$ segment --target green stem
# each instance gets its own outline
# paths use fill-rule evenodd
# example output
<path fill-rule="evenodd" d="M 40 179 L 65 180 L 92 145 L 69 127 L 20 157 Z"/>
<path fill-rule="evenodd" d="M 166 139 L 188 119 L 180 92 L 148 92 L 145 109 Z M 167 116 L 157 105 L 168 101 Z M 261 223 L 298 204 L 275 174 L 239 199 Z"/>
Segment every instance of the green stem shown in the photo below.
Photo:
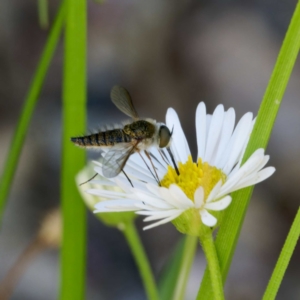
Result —
<path fill-rule="evenodd" d="M 217 254 L 213 238 L 212 233 L 208 234 L 206 234 L 202 236 L 200 236 L 200 242 L 201 244 L 207 260 L 208 267 L 211 283 L 212 293 L 214 297 L 214 300 L 220 300 L 225 299 L 224 296 L 222 277 L 221 271 Z M 197 298 L 198 299 L 200 300 L 199 294 Z"/>
<path fill-rule="evenodd" d="M 47 29 L 49 24 L 48 15 L 48 0 L 38 0 L 38 11 L 39 23 L 42 29 Z"/>
<path fill-rule="evenodd" d="M 153 275 L 146 255 L 134 224 L 133 222 L 127 222 L 122 230 L 135 259 L 141 277 L 145 288 L 148 299 L 154 300 L 158 300 L 159 298 L 157 289 Z"/>
<path fill-rule="evenodd" d="M 61 202 L 63 221 L 63 235 L 61 255 L 61 283 L 60 300 L 80 300 L 85 299 L 86 248 L 86 208 L 80 196 L 75 181 L 75 177 L 85 165 L 85 151 L 73 145 L 70 140 L 71 137 L 80 133 L 85 132 L 86 106 L 86 0 L 66 0 L 66 24 L 64 52 L 63 101 L 63 126 L 62 149 L 61 193 Z"/>
<path fill-rule="evenodd" d="M 49 66 L 58 43 L 64 22 L 65 6 L 66 5 L 62 4 L 57 14 L 56 18 L 52 27 L 37 68 L 27 95 L 25 101 L 11 145 L 8 151 L 8 155 L 5 164 L 3 173 L 0 184 L 0 221 L 2 218 L 3 212 L 5 207 L 6 201 L 17 166 L 22 148 L 30 122 L 34 110 L 46 76 Z"/>
<path fill-rule="evenodd" d="M 184 298 L 186 287 L 187 282 L 189 277 L 190 271 L 194 258 L 197 246 L 197 241 L 198 241 L 197 237 L 191 236 L 186 236 L 182 256 L 181 264 L 178 272 L 178 276 L 173 295 L 173 300 L 179 300 L 184 299 Z"/>
<path fill-rule="evenodd" d="M 281 252 L 279 258 L 277 262 L 271 278 L 268 284 L 267 288 L 263 297 L 263 300 L 273 300 L 276 296 L 284 275 L 290 260 L 295 248 L 300 235 L 300 208 L 299 208 L 293 223 Z"/>
<path fill-rule="evenodd" d="M 268 143 L 277 114 L 290 77 L 297 58 L 300 46 L 300 2 L 298 2 L 278 57 L 270 80 L 260 107 L 256 122 L 243 158 L 244 163 L 257 148 L 266 148 Z M 252 192 L 254 187 L 248 187 L 233 193 L 232 196 L 232 204 L 226 212 L 215 242 L 223 278 L 223 282 L 225 282 L 243 222 Z M 212 298 L 210 279 L 208 270 L 206 270 L 204 275 L 198 295 L 198 299 L 204 299 L 208 300 Z"/>

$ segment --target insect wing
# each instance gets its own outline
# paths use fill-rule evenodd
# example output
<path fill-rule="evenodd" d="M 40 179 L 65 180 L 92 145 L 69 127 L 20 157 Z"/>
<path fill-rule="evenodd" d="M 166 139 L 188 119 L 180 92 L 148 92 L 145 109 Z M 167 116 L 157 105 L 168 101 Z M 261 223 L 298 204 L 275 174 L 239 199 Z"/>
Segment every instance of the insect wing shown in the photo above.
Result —
<path fill-rule="evenodd" d="M 102 171 L 103 175 L 107 178 L 111 178 L 116 176 L 121 172 L 130 156 L 134 151 L 135 145 L 133 145 L 129 143 L 130 144 L 126 144 L 121 147 L 120 146 L 111 148 L 104 156 L 102 160 Z"/>
<path fill-rule="evenodd" d="M 130 117 L 136 120 L 139 118 L 137 113 L 133 105 L 131 97 L 128 91 L 124 88 L 120 86 L 114 86 L 111 91 L 111 98 L 112 102 L 116 105 L 117 108 Z"/>

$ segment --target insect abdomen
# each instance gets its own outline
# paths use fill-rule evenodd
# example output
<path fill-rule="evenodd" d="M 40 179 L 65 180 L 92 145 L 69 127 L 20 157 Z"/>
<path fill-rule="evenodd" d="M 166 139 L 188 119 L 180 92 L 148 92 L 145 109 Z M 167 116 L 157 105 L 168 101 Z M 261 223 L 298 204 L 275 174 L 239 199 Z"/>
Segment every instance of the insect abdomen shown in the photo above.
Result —
<path fill-rule="evenodd" d="M 119 143 L 127 143 L 131 141 L 131 137 L 129 135 L 125 134 L 123 130 L 121 129 L 113 129 L 115 130 L 110 130 L 105 132 L 101 132 L 87 136 L 70 138 L 72 139 L 70 140 L 77 145 L 83 147 L 99 147 L 112 146 Z"/>

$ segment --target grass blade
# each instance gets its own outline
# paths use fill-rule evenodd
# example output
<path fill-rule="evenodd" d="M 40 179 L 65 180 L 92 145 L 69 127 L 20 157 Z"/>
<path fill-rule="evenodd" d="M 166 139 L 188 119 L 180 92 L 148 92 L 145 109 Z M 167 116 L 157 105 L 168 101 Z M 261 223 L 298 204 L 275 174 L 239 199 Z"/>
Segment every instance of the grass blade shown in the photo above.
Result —
<path fill-rule="evenodd" d="M 273 300 L 276 296 L 286 270 L 290 260 L 295 248 L 300 235 L 300 208 L 299 208 L 291 228 L 285 242 L 274 270 L 262 300 Z"/>
<path fill-rule="evenodd" d="M 42 54 L 30 87 L 27 95 L 25 101 L 11 145 L 8 152 L 8 156 L 6 160 L 0 184 L 0 221 L 2 218 L 3 212 L 5 207 L 6 201 L 11 185 L 17 166 L 22 148 L 30 122 L 34 110 L 42 88 L 46 75 L 59 40 L 63 25 L 65 9 L 64 8 L 64 4 L 62 4 L 59 10 L 51 30 Z"/>

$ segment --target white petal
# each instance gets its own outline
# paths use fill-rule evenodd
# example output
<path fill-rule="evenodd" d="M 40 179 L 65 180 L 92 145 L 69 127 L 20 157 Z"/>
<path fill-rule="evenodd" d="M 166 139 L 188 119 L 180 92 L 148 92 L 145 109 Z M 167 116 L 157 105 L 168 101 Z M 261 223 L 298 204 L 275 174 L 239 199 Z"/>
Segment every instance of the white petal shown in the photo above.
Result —
<path fill-rule="evenodd" d="M 212 116 L 212 117 L 208 134 L 208 139 L 206 145 L 205 153 L 203 161 L 211 164 L 211 160 L 215 154 L 216 152 L 216 148 L 218 144 L 223 122 L 224 116 L 224 109 L 223 105 L 218 105 L 215 110 Z"/>
<path fill-rule="evenodd" d="M 221 197 L 235 190 L 235 185 L 237 185 L 239 181 L 248 176 L 252 171 L 256 169 L 257 164 L 259 164 L 263 160 L 263 156 L 260 155 L 260 151 L 257 150 L 245 163 L 234 175 L 229 177 L 229 178 L 222 187 L 220 191 L 217 196 L 217 197 Z"/>
<path fill-rule="evenodd" d="M 135 194 L 140 201 L 143 202 L 144 202 L 154 207 L 156 207 L 160 209 L 166 209 L 170 208 L 170 205 L 163 200 L 157 197 L 150 196 L 144 193 L 140 192 L 136 192 Z"/>
<path fill-rule="evenodd" d="M 225 111 L 224 121 L 222 127 L 222 131 L 220 137 L 220 144 L 219 142 L 217 153 L 214 161 L 212 161 L 212 165 L 216 166 L 217 168 L 221 168 L 220 163 L 221 158 L 225 151 L 226 147 L 228 144 L 233 132 L 235 121 L 235 112 L 233 108 L 230 108 L 226 113 Z"/>
<path fill-rule="evenodd" d="M 233 135 L 235 138 L 232 142 L 232 146 L 230 154 L 224 167 L 223 166 L 223 171 L 225 174 L 229 174 L 233 167 L 238 161 L 241 153 L 245 146 L 245 145 L 249 138 L 251 132 L 250 132 L 252 121 L 253 116 L 252 113 L 246 113 L 241 119 Z"/>
<path fill-rule="evenodd" d="M 165 216 L 169 216 L 174 213 L 177 213 L 179 210 L 179 209 L 170 209 L 166 210 L 140 210 L 136 211 L 136 214 L 148 216 L 160 216 L 160 218 L 165 218 Z M 180 211 L 184 211 L 182 210 L 180 210 Z"/>
<path fill-rule="evenodd" d="M 176 210 L 170 210 L 166 211 L 156 212 L 151 215 L 150 215 L 144 219 L 145 222 L 152 221 L 165 218 L 170 217 L 174 215 L 176 215 L 177 216 L 179 212 L 180 214 L 184 211 L 182 210 L 174 209 Z M 135 213 L 139 214 L 144 215 L 141 213 L 137 212 Z"/>
<path fill-rule="evenodd" d="M 145 230 L 161 225 L 169 222 L 178 217 L 181 213 L 182 212 L 178 212 L 178 213 L 171 216 L 162 220 L 147 226 L 142 229 Z"/>
<path fill-rule="evenodd" d="M 129 177 L 134 177 L 142 181 L 154 183 L 155 185 L 156 181 L 153 177 L 149 171 L 145 174 L 141 167 L 137 166 L 135 167 L 130 164 L 126 164 L 124 168 L 124 170 Z"/>
<path fill-rule="evenodd" d="M 197 108 L 196 113 L 196 132 L 197 138 L 198 158 L 203 158 L 205 153 L 206 143 L 206 107 L 204 103 L 202 102 L 200 102 Z"/>
<path fill-rule="evenodd" d="M 233 169 L 236 169 L 237 166 L 239 168 L 241 165 L 242 160 L 245 153 L 245 151 L 247 147 L 252 131 L 256 120 L 256 119 L 255 117 L 252 121 L 251 125 L 249 129 L 249 132 L 248 137 L 245 142 L 244 148 L 242 150 L 237 164 L 235 168 Z M 235 171 L 237 170 L 233 170 Z"/>
<path fill-rule="evenodd" d="M 182 209 L 186 209 L 194 206 L 194 204 L 192 200 L 188 198 L 182 190 L 175 184 L 171 184 L 169 188 L 169 190 L 174 200 L 176 200 L 177 205 L 178 205 L 177 207 Z"/>
<path fill-rule="evenodd" d="M 207 200 L 206 198 L 206 203 L 209 203 L 215 199 L 217 194 L 218 194 L 222 186 L 222 181 L 220 180 L 214 187 L 208 196 Z"/>
<path fill-rule="evenodd" d="M 200 216 L 203 223 L 204 224 L 207 226 L 211 227 L 215 225 L 217 223 L 217 219 L 206 210 L 204 209 L 199 211 Z"/>
<path fill-rule="evenodd" d="M 262 169 L 267 163 L 269 160 L 269 156 L 267 155 L 264 156 L 264 151 L 263 149 L 259 149 L 259 150 L 263 150 L 262 151 L 261 155 L 256 155 L 261 158 L 260 159 L 257 164 L 247 175 L 254 173 L 256 173 Z"/>
<path fill-rule="evenodd" d="M 175 208 L 180 208 L 181 204 L 180 202 L 178 205 L 178 201 L 175 199 L 173 197 L 170 192 L 168 188 L 162 187 L 160 187 L 159 190 L 159 194 L 162 199 L 171 205 Z"/>
<path fill-rule="evenodd" d="M 142 210 L 151 212 L 152 211 L 156 211 L 156 210 L 158 211 L 165 210 L 165 209 L 160 208 L 156 206 L 150 205 L 152 204 L 146 204 L 148 203 L 144 202 L 137 201 L 135 204 L 135 206 L 141 210 L 142 212 Z M 174 208 L 170 206 L 170 207 L 166 209 L 166 210 L 170 209 Z"/>
<path fill-rule="evenodd" d="M 209 131 L 211 122 L 212 116 L 211 114 L 207 114 L 206 117 L 206 143 L 207 145 L 208 135 Z M 203 155 L 202 160 L 204 157 Z M 204 154 L 205 156 L 205 153 Z"/>
<path fill-rule="evenodd" d="M 95 206 L 95 208 L 94 213 L 105 212 L 114 212 L 131 211 L 135 211 L 139 209 L 134 205 L 136 201 L 132 200 L 121 199 L 117 199 L 115 200 L 104 201 L 98 202 Z"/>
<path fill-rule="evenodd" d="M 264 155 L 264 149 L 260 148 L 255 151 L 248 160 L 249 160 L 249 163 L 253 164 L 251 168 L 249 167 L 246 168 L 249 169 L 245 172 L 243 178 L 240 180 L 243 180 L 249 176 L 251 176 L 259 171 L 266 165 L 269 160 L 269 156 L 268 155 Z M 236 166 L 233 171 L 233 172 L 230 173 L 227 178 L 228 181 L 235 177 L 236 176 L 235 174 L 239 171 L 241 167 Z"/>
<path fill-rule="evenodd" d="M 161 167 L 154 157 L 150 162 L 148 157 L 145 155 L 144 151 L 139 152 L 141 153 L 135 153 L 131 155 L 127 163 L 126 164 L 124 170 L 129 176 L 131 172 L 134 172 L 134 176 L 139 179 L 147 182 L 151 180 L 151 181 L 156 180 L 152 177 L 154 176 L 149 172 L 149 167 L 152 172 L 153 172 L 152 162 L 159 171 Z M 155 150 L 154 146 L 149 150 Z M 139 175 L 140 174 L 142 174 L 143 178 Z M 163 168 L 164 171 L 167 168 Z M 149 178 L 150 180 L 146 179 Z"/>
<path fill-rule="evenodd" d="M 150 152 L 153 157 L 152 161 L 157 169 L 160 171 L 166 172 L 168 164 L 170 164 L 165 161 L 166 160 L 163 156 L 162 152 L 164 152 L 164 149 L 157 149 L 156 147 L 152 147 L 149 152 Z M 156 158 L 153 158 L 154 157 Z"/>
<path fill-rule="evenodd" d="M 274 167 L 270 166 L 271 167 L 268 167 L 260 171 L 259 171 L 258 175 L 259 173 L 259 177 L 258 180 L 254 183 L 256 184 L 270 177 L 276 170 Z"/>
<path fill-rule="evenodd" d="M 155 175 L 155 179 L 156 178 L 156 173 L 160 179 L 161 178 L 165 175 L 166 171 L 166 168 L 165 168 L 158 162 L 156 157 L 154 158 L 153 156 L 150 161 L 148 157 L 145 153 L 145 151 L 141 151 L 139 154 L 142 159 L 143 163 L 143 166 L 144 164 L 146 168 L 145 170 L 145 174 L 152 175 L 153 179 Z M 155 148 L 153 146 L 148 152 L 153 155 L 151 149 Z M 137 168 L 140 168 L 140 165 L 138 165 Z M 153 166 L 153 164 L 155 168 L 155 172 Z"/>
<path fill-rule="evenodd" d="M 128 165 L 135 169 L 139 170 L 141 172 L 146 175 L 148 175 L 149 171 L 148 173 L 147 168 L 143 160 L 139 154 L 139 153 L 136 152 L 130 156 L 128 161 L 126 165 Z"/>
<path fill-rule="evenodd" d="M 102 171 L 102 164 L 101 167 L 95 166 L 97 167 L 94 167 L 95 172 L 99 174 L 100 176 L 104 177 Z"/>
<path fill-rule="evenodd" d="M 147 190 L 154 195 L 159 197 L 160 195 L 159 190 L 160 192 L 160 187 L 154 184 L 147 183 L 146 186 Z"/>
<path fill-rule="evenodd" d="M 167 112 L 166 119 L 166 123 L 168 127 L 171 130 L 173 130 L 172 141 L 171 146 L 172 152 L 175 148 L 178 154 L 178 159 L 183 163 L 187 162 L 188 157 L 191 153 L 184 133 L 181 126 L 178 116 L 174 109 L 170 108 L 169 108 Z"/>
<path fill-rule="evenodd" d="M 123 175 L 117 176 L 118 177 L 114 178 L 115 182 L 120 189 L 125 190 L 123 191 L 129 194 L 136 193 L 134 192 L 139 191 L 149 195 L 151 195 L 151 194 L 146 187 L 144 182 L 141 182 L 136 179 L 132 178 L 130 179 L 133 186 L 132 188 L 131 184 L 127 181 L 129 180 L 122 174 Z"/>
<path fill-rule="evenodd" d="M 114 182 L 110 180 L 93 180 L 89 181 L 90 184 L 94 184 L 104 186 L 116 186 L 115 182 Z"/>
<path fill-rule="evenodd" d="M 102 167 L 102 163 L 95 160 L 91 161 L 94 163 L 92 164 L 98 165 L 96 166 Z"/>
<path fill-rule="evenodd" d="M 231 202 L 231 197 L 229 196 L 227 196 L 217 201 L 208 203 L 205 204 L 205 208 L 209 210 L 218 211 L 219 211 L 223 210 L 227 208 Z"/>
<path fill-rule="evenodd" d="M 151 199 L 157 199 L 157 201 L 143 201 L 144 198 L 136 202 L 138 203 L 134 204 L 142 210 L 151 210 L 149 211 L 156 210 L 167 210 L 174 209 L 174 206 L 171 204 L 163 200 L 164 199 L 156 198 L 155 197 Z"/>
<path fill-rule="evenodd" d="M 204 192 L 203 187 L 199 186 L 201 187 L 197 188 L 194 194 L 194 198 L 195 208 L 200 208 L 204 203 Z"/>
<path fill-rule="evenodd" d="M 115 184 L 116 185 L 121 188 L 121 189 L 127 193 L 132 193 L 132 188 L 130 184 L 127 179 L 124 179 L 120 177 L 122 176 L 117 176 L 119 177 L 114 178 Z"/>
<path fill-rule="evenodd" d="M 235 186 L 233 191 L 241 189 L 246 187 L 251 186 L 263 181 L 268 178 L 275 172 L 275 168 L 273 167 L 268 167 L 260 171 L 250 178 L 246 178 L 246 179 L 240 182 Z"/>
<path fill-rule="evenodd" d="M 96 189 L 89 189 L 84 191 L 87 193 L 101 197 L 110 198 L 115 198 L 126 197 L 129 195 L 127 194 L 122 192 L 118 192 L 109 190 L 105 190 L 101 189 L 102 190 Z"/>
<path fill-rule="evenodd" d="M 227 145 L 224 150 L 224 152 L 218 162 L 218 167 L 222 168 L 224 171 L 224 169 L 228 163 L 230 158 L 233 160 L 233 156 L 232 154 L 234 150 L 234 156 L 238 155 L 236 150 L 239 145 L 235 142 L 238 140 L 238 142 L 241 134 L 247 135 L 246 134 L 243 130 L 247 124 L 249 124 L 251 120 L 249 120 L 253 117 L 251 113 L 247 113 L 241 118 L 236 127 Z"/>

